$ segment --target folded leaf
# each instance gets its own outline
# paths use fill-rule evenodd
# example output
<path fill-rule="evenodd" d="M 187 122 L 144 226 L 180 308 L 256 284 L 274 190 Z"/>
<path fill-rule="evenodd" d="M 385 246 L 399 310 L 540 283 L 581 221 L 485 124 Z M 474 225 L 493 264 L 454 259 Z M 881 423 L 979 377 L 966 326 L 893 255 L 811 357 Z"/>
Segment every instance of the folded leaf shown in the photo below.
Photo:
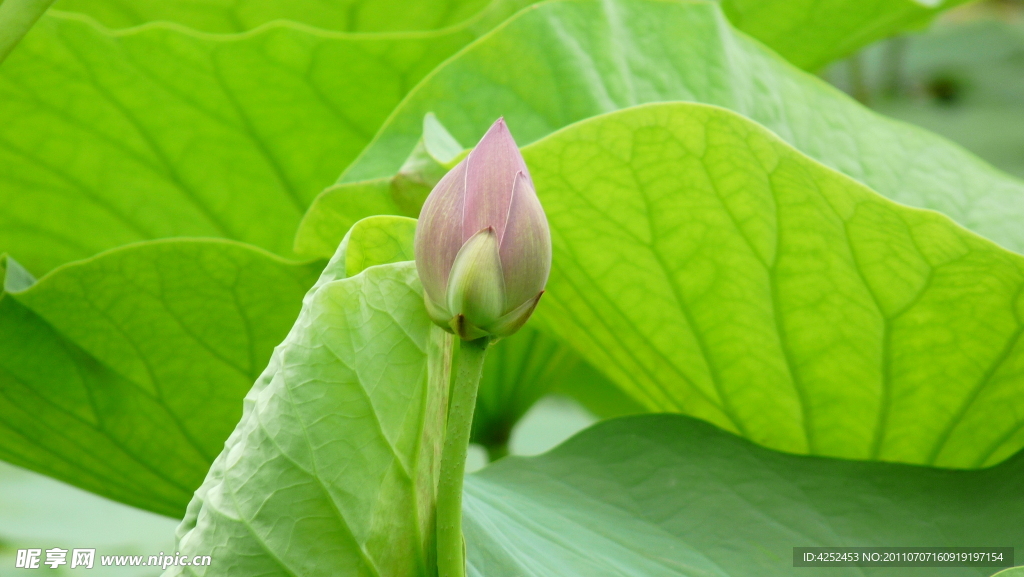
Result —
<path fill-rule="evenodd" d="M 174 236 L 220 237 L 243 241 L 285 256 L 290 255 L 295 229 L 312 198 L 358 153 L 410 87 L 437 64 L 475 36 L 466 27 L 416 35 L 364 37 L 315 31 L 279 22 L 247 34 L 220 37 L 200 34 L 162 23 L 113 34 L 78 16 L 58 13 L 45 16 L 0 69 L 0 202 L 6 207 L 0 216 L 0 250 L 12 253 L 31 271 L 39 275 L 55 266 L 131 242 Z"/>
<path fill-rule="evenodd" d="M 765 126 L 805 154 L 864 183 L 885 196 L 902 203 L 941 211 L 965 226 L 1017 252 L 1024 252 L 1024 183 L 1000 173 L 952 143 L 913 127 L 880 117 L 812 75 L 801 72 L 731 28 L 715 3 L 638 0 L 583 1 L 546 3 L 524 12 L 443 64 L 410 93 L 371 144 L 342 176 L 342 183 L 393 177 L 420 138 L 423 116 L 431 111 L 460 142 L 476 142 L 496 116 L 504 116 L 519 143 L 530 143 L 572 123 L 622 108 L 656 101 L 695 101 L 729 108 Z M 320 246 L 336 243 L 344 232 L 336 232 L 332 239 L 320 239 Z M 331 230 L 322 221 L 317 231 Z"/>
<path fill-rule="evenodd" d="M 375 577 L 425 575 L 437 570 L 433 560 L 433 511 L 450 369 L 444 360 L 451 350 L 452 336 L 430 323 L 413 262 L 371 267 L 350 278 L 332 281 L 330 271 L 307 297 L 297 323 L 247 397 L 243 417 L 214 464 L 179 529 L 179 549 L 186 554 L 211 553 L 218 559 L 203 575 L 371 575 Z M 184 568 L 174 568 L 165 575 L 188 574 Z"/>
<path fill-rule="evenodd" d="M 956 225 L 942 214 L 897 205 L 851 179 L 809 159 L 760 126 L 728 110 L 694 104 L 672 103 L 641 106 L 579 123 L 523 149 L 553 232 L 553 271 L 537 315 L 546 326 L 650 409 L 695 415 L 767 446 L 793 452 L 972 468 L 1001 461 L 1024 446 L 1024 259 Z"/>
<path fill-rule="evenodd" d="M 995 468 L 967 472 L 882 463 L 869 463 L 788 455 L 761 448 L 708 425 L 682 416 L 660 415 L 625 418 L 599 423 L 541 457 L 506 459 L 467 478 L 464 511 L 470 576 L 479 577 L 663 577 L 702 576 L 729 577 L 813 575 L 924 576 L 940 575 L 988 576 L 999 569 L 980 567 L 950 569 L 854 567 L 793 569 L 793 546 L 960 546 L 973 545 L 1024 547 L 1024 499 L 1017 487 L 1024 470 L 1024 453 Z"/>
<path fill-rule="evenodd" d="M 58 269 L 37 282 L 8 257 L 4 262 L 6 292 L 0 295 L 0 443 L 0 458 L 105 496 L 166 515 L 179 516 L 242 412 L 239 402 L 295 319 L 303 293 L 313 283 L 319 267 L 287 262 L 256 249 L 228 241 L 155 241 L 123 248 Z"/>
<path fill-rule="evenodd" d="M 411 218 L 395 216 L 378 216 L 362 220 L 352 227 L 340 246 L 333 262 L 344 263 L 344 274 L 338 274 L 337 279 L 355 276 L 367 268 L 373 266 L 414 260 L 414 238 L 417 221 Z"/>

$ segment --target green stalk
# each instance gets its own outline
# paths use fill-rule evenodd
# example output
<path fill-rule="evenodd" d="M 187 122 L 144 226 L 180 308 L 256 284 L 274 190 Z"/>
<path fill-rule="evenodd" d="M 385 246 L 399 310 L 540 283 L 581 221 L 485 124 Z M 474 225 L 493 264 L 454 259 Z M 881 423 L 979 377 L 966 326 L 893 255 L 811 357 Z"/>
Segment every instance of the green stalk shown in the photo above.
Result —
<path fill-rule="evenodd" d="M 466 569 L 464 542 L 462 530 L 462 501 L 465 466 L 476 400 L 489 338 L 485 337 L 471 341 L 462 341 L 455 378 L 451 393 L 444 446 L 442 451 L 440 476 L 437 499 L 437 560 L 439 577 L 465 577 Z"/>

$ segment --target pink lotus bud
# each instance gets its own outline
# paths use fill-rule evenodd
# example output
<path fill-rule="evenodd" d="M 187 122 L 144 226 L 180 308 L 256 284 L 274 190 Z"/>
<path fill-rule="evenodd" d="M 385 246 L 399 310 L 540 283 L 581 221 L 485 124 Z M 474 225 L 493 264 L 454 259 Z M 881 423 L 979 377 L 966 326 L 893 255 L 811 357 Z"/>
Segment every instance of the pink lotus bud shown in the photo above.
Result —
<path fill-rule="evenodd" d="M 510 335 L 520 328 L 532 313 L 543 291 L 551 266 L 551 244 L 549 228 L 526 165 L 503 119 L 498 119 L 472 152 L 441 179 L 428 196 L 421 211 L 415 239 L 416 264 L 424 289 L 427 309 L 434 322 L 468 340 L 489 336 L 498 338 Z"/>

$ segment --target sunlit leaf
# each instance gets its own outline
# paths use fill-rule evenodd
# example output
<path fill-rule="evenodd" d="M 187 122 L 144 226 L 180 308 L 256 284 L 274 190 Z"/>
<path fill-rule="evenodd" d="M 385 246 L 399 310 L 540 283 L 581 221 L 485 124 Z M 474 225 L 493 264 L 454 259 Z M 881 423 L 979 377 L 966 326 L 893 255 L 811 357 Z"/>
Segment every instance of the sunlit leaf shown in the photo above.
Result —
<path fill-rule="evenodd" d="M 493 25 L 531 0 L 403 0 L 399 6 L 394 0 L 248 0 L 244 2 L 228 2 L 215 0 L 59 0 L 56 9 L 83 13 L 112 28 L 126 28 L 154 21 L 172 21 L 201 31 L 222 33 L 243 32 L 277 20 L 288 20 L 323 29 L 347 32 L 386 32 L 434 30 L 458 25 L 470 20 L 486 20 Z"/>
<path fill-rule="evenodd" d="M 251 0 L 240 3 L 229 3 L 222 0 L 163 1 L 158 0 L 59 0 L 56 9 L 84 13 L 113 28 L 124 28 L 156 21 L 170 21 L 207 32 L 243 32 L 274 20 L 290 20 L 325 29 L 349 32 L 416 31 L 438 29 L 455 25 L 474 18 L 489 27 L 537 0 L 404 0 L 398 10 L 393 0 Z M 870 43 L 906 29 L 924 24 L 936 15 L 968 0 L 719 0 L 734 25 L 767 45 L 798 66 L 812 70 Z"/>
<path fill-rule="evenodd" d="M 543 323 L 650 409 L 693 414 L 773 448 L 823 455 L 969 467 L 998 463 L 1024 444 L 1024 258 L 963 229 L 942 215 L 893 203 L 856 182 L 809 159 L 760 126 L 725 109 L 682 103 L 638 107 L 581 122 L 523 149 L 552 228 L 554 251 L 552 275 L 537 314 Z"/>

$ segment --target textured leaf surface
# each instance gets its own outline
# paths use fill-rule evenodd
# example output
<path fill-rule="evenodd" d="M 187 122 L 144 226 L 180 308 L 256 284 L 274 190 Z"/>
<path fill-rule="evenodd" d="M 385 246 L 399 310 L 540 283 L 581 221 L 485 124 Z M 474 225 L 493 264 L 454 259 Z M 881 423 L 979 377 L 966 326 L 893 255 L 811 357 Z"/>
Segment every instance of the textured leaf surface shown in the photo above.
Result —
<path fill-rule="evenodd" d="M 683 416 L 658 415 L 618 419 L 593 426 L 545 456 L 506 459 L 467 478 L 465 511 L 469 563 L 473 577 L 659 577 L 704 576 L 729 577 L 813 575 L 818 576 L 985 576 L 997 571 L 993 568 L 821 568 L 793 569 L 793 546 L 960 546 L 971 543 L 1024 547 L 1024 499 L 1017 487 L 1024 470 L 1023 454 L 997 467 L 978 471 L 955 471 L 893 464 L 858 462 L 788 455 L 770 451 Z"/>
<path fill-rule="evenodd" d="M 15 262 L 5 260 L 7 291 L 0 296 L 0 417 L 0 458 L 125 503 L 179 517 L 241 413 L 240 401 L 294 321 L 303 294 L 314 281 L 318 266 L 293 264 L 236 242 L 214 241 L 159 241 L 127 247 L 58 269 L 35 283 Z"/>
<path fill-rule="evenodd" d="M 940 12 L 970 0 L 721 0 L 724 11 L 736 27 L 764 43 L 792 63 L 809 70 L 815 70 L 864 46 L 899 32 L 908 27 L 924 24 Z"/>
<path fill-rule="evenodd" d="M 135 241 L 174 236 L 220 237 L 243 241 L 288 257 L 299 220 L 310 202 L 363 147 L 409 88 L 435 65 L 474 37 L 468 29 L 400 36 L 357 36 L 313 31 L 281 22 L 244 35 L 209 36 L 161 24 L 110 34 L 79 17 L 60 13 L 44 17 L 0 69 L 0 204 L 0 249 L 14 255 L 33 273 L 40 274 L 60 264 Z"/>
<path fill-rule="evenodd" d="M 435 348 L 430 359 L 443 360 L 443 350 L 450 352 L 451 336 L 431 324 L 425 310 L 413 262 L 372 267 L 351 278 L 333 281 L 330 271 L 307 296 L 295 327 L 274 355 L 269 366 L 246 398 L 244 415 L 200 490 L 178 532 L 181 552 L 213 554 L 218 563 L 198 571 L 202 575 L 349 575 L 396 576 L 427 575 L 433 566 L 433 507 L 449 371 L 445 363 L 427 364 L 427 348 Z M 196 574 L 188 569 L 176 568 L 167 574 Z"/>
<path fill-rule="evenodd" d="M 154 0 L 59 0 L 56 9 L 85 13 L 112 28 L 124 28 L 158 20 L 169 20 L 200 30 L 212 32 L 241 32 L 275 20 L 291 20 L 325 29 L 352 32 L 408 31 L 441 29 L 481 15 L 493 24 L 534 0 L 404 0 L 398 10 L 393 0 L 252 0 L 240 3 L 221 0 L 166 1 Z M 722 6 L 734 25 L 767 45 L 798 66 L 812 70 L 870 43 L 914 25 L 922 24 L 940 12 L 968 0 L 775 0 L 721 0 Z"/>
<path fill-rule="evenodd" d="M 171 21 L 202 31 L 223 33 L 242 32 L 276 20 L 289 20 L 325 29 L 348 32 L 381 32 L 434 30 L 455 25 L 476 16 L 484 9 L 505 9 L 523 0 L 404 0 L 399 4 L 392 0 L 250 0 L 243 2 L 216 0 L 161 1 L 156 0 L 59 0 L 56 9 L 79 12 L 91 16 L 112 29 L 141 25 L 153 21 Z"/>
<path fill-rule="evenodd" d="M 1024 253 L 1024 184 L 1004 175 L 947 141 L 916 128 L 877 116 L 817 78 L 791 67 L 756 43 L 733 31 L 713 3 L 640 0 L 550 2 L 525 12 L 446 62 L 419 85 L 389 120 L 373 142 L 341 179 L 347 183 L 394 176 L 420 137 L 423 116 L 431 111 L 460 142 L 476 142 L 495 118 L 504 115 L 519 144 L 529 143 L 571 123 L 614 110 L 648 102 L 677 100 L 701 102 L 729 108 L 760 123 L 809 156 L 860 180 L 881 194 L 902 203 L 941 211 L 961 224 L 1013 250 Z"/>
<path fill-rule="evenodd" d="M 691 104 L 655 104 L 583 121 L 523 150 L 553 230 L 554 262 L 547 293 L 537 312 L 550 328 L 652 410 L 679 411 L 698 416 L 773 448 L 824 455 L 970 467 L 998 462 L 1024 445 L 1024 259 L 966 231 L 940 214 L 897 205 L 843 175 L 813 162 L 749 120 L 723 109 Z"/>
<path fill-rule="evenodd" d="M 350 230 L 338 251 L 339 259 L 344 261 L 345 272 L 344 277 L 354 276 L 372 266 L 414 260 L 414 239 L 417 221 L 411 218 L 383 215 L 362 220 Z"/>

